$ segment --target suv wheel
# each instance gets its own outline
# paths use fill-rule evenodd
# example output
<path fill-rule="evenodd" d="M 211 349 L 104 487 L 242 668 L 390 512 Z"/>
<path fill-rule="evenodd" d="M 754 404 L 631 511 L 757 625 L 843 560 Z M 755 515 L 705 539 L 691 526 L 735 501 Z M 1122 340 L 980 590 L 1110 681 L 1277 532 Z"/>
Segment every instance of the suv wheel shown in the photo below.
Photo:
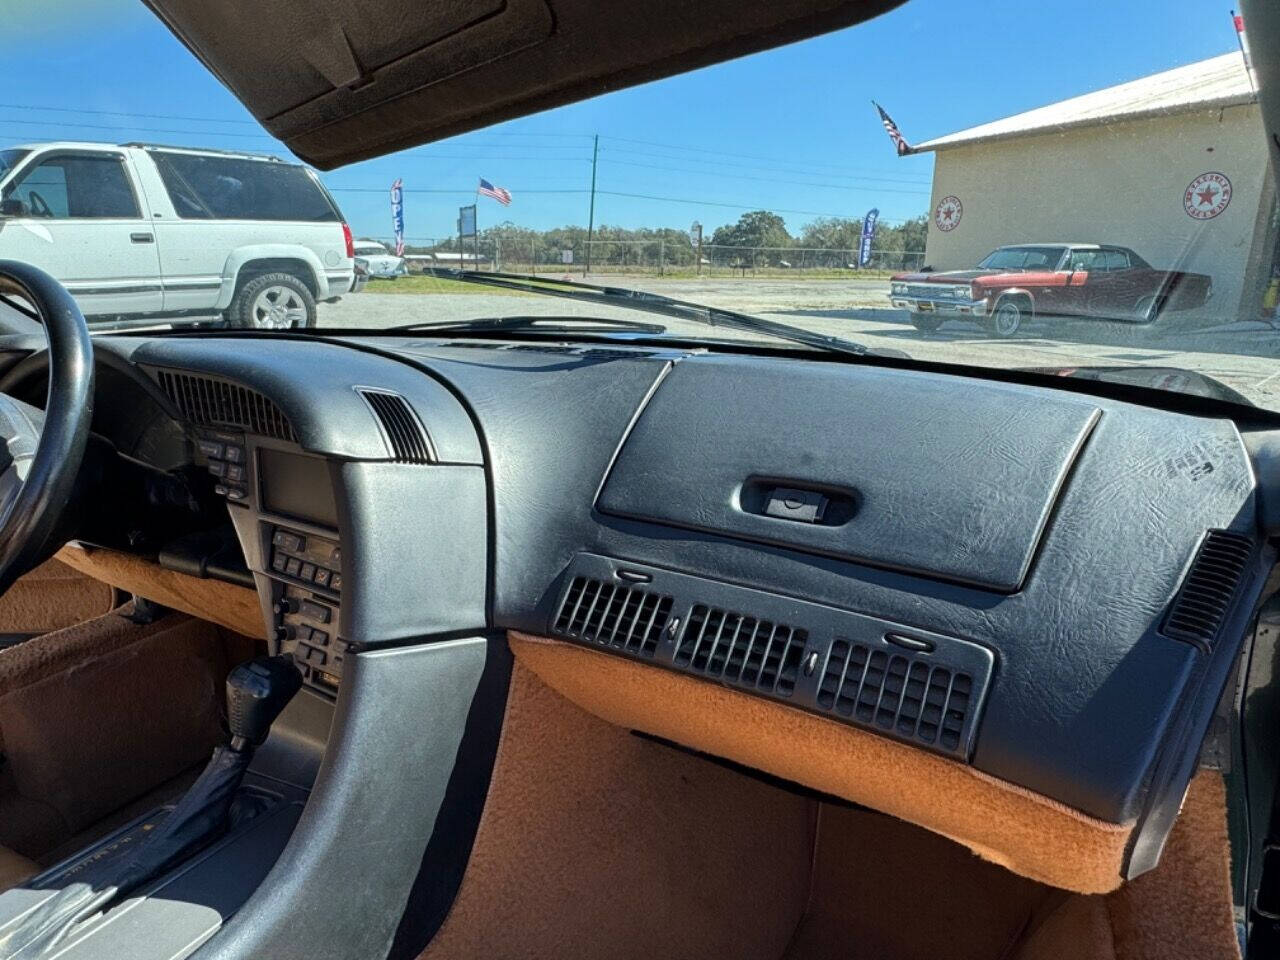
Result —
<path fill-rule="evenodd" d="M 1014 336 L 1020 328 L 1024 318 L 1024 312 L 1023 305 L 1014 299 L 1004 299 L 997 303 L 994 310 L 984 321 L 984 326 L 992 336 L 1006 338 Z"/>
<path fill-rule="evenodd" d="M 312 327 L 316 325 L 316 301 L 307 286 L 294 275 L 283 273 L 272 273 L 252 278 L 241 287 L 227 312 L 227 319 L 230 327 L 254 329 L 282 329 Z"/>

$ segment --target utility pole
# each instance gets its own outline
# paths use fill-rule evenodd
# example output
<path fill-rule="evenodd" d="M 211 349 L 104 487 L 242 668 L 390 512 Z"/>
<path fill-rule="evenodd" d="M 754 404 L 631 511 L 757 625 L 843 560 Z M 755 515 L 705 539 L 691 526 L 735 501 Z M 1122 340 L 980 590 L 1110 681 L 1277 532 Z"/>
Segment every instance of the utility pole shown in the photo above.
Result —
<path fill-rule="evenodd" d="M 594 220 L 594 205 L 595 201 L 599 135 L 595 134 L 593 144 L 593 152 L 588 234 L 585 254 L 584 277 L 590 272 L 592 243 Z"/>

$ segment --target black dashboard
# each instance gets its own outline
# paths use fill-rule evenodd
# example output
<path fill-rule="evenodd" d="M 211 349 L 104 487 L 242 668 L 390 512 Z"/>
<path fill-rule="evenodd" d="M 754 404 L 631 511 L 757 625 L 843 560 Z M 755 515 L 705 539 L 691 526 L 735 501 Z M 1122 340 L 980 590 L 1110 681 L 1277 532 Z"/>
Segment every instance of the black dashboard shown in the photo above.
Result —
<path fill-rule="evenodd" d="M 223 501 L 279 648 L 293 651 L 311 686 L 335 696 L 348 652 L 487 628 L 549 635 L 722 683 L 931 751 L 1110 823 L 1137 823 L 1129 872 L 1138 873 L 1158 855 L 1274 558 L 1258 473 L 1275 434 L 1250 436 L 1227 418 L 1155 409 L 1099 395 L 894 367 L 666 349 L 375 336 L 339 340 L 185 337 L 100 337 L 97 429 L 130 457 Z"/>

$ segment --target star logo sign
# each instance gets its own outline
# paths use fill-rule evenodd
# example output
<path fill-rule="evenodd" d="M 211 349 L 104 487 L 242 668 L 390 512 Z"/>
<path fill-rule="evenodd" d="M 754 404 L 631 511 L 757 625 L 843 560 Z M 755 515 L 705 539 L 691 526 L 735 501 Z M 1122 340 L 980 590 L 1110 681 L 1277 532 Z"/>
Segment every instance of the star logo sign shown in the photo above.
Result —
<path fill-rule="evenodd" d="M 957 226 L 963 215 L 963 206 L 958 198 L 954 196 L 947 196 L 940 201 L 935 210 L 934 224 L 940 231 L 949 232 Z"/>
<path fill-rule="evenodd" d="M 1232 191 L 1231 181 L 1224 174 L 1217 172 L 1207 172 L 1195 178 L 1184 191 L 1183 203 L 1185 212 L 1194 219 L 1207 220 L 1215 218 L 1225 210 L 1230 202 Z"/>

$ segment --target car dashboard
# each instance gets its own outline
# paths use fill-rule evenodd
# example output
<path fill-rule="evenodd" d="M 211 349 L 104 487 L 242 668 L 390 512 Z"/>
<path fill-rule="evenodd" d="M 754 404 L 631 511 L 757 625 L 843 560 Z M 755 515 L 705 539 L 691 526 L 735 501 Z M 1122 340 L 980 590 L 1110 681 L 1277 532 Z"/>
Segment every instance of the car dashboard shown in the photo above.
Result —
<path fill-rule="evenodd" d="M 256 612 L 274 650 L 292 652 L 312 691 L 338 699 L 354 653 L 487 631 L 507 631 L 516 654 L 568 697 L 614 721 L 923 823 L 1018 871 L 1070 888 L 1098 893 L 1154 866 L 1194 770 L 1215 708 L 1231 691 L 1250 619 L 1276 557 L 1267 537 L 1257 444 L 1232 419 L 1157 409 L 1091 393 L 883 365 L 653 347 L 382 336 L 266 338 L 201 336 L 96 338 L 100 376 L 94 427 L 125 457 L 200 492 L 202 515 L 229 517 L 240 551 L 228 565 L 153 552 L 161 566 L 255 590 Z M 1084 843 L 1037 853 L 1045 838 L 971 834 L 972 810 L 999 821 L 1008 800 L 1074 825 Z M 681 705 L 643 705 L 634 690 L 650 682 Z M 756 749 L 769 737 L 783 738 L 773 754 Z"/>

